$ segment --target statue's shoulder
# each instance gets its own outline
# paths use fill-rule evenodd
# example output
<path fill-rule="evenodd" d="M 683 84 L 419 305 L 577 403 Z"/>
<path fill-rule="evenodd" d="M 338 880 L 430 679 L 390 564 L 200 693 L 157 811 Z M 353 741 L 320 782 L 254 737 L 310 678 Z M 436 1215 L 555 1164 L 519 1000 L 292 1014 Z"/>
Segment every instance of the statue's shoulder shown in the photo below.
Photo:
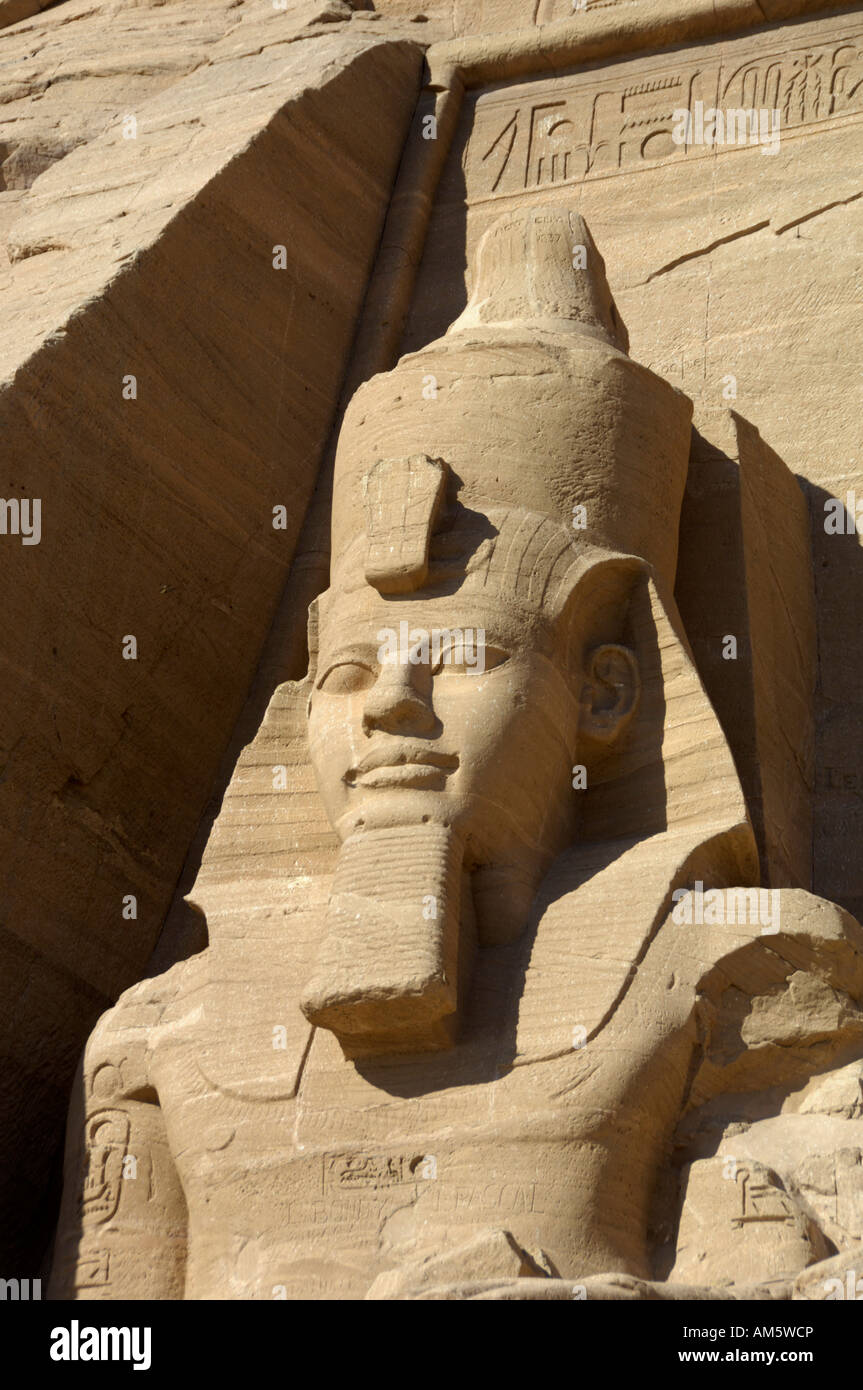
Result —
<path fill-rule="evenodd" d="M 795 930 L 829 938 L 846 938 L 853 942 L 859 949 L 863 948 L 863 926 L 850 912 L 839 904 L 802 888 L 793 887 L 768 890 L 775 895 L 781 914 L 788 926 Z"/>
<path fill-rule="evenodd" d="M 206 968 L 207 951 L 175 965 L 161 974 L 143 979 L 123 992 L 114 1005 L 100 1016 L 87 1041 L 82 1062 L 86 1095 L 109 1102 L 142 1097 L 152 1088 L 152 1062 L 166 1033 L 174 1034 L 179 1015 L 188 1014 L 196 992 L 201 986 Z"/>
<path fill-rule="evenodd" d="M 755 940 L 776 938 L 798 942 L 798 952 L 804 942 L 815 961 L 834 963 L 839 957 L 849 962 L 863 956 L 863 926 L 842 906 L 799 887 L 772 888 L 740 886 L 700 891 L 697 884 L 695 891 L 675 892 L 676 905 L 671 917 L 675 920 L 724 926 L 732 930 L 726 936 L 736 946 L 735 935 L 750 936 Z M 776 941 L 774 949 L 781 949 Z"/>

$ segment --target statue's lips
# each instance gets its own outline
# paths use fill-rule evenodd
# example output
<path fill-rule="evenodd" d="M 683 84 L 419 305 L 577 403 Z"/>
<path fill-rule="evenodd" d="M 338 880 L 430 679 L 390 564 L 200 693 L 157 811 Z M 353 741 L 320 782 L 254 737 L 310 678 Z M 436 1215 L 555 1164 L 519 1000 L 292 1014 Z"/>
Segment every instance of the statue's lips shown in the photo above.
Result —
<path fill-rule="evenodd" d="M 445 778 L 458 767 L 458 759 L 456 755 L 442 753 L 420 746 L 403 745 L 400 749 L 384 748 L 370 750 L 355 768 L 350 769 L 344 779 L 348 784 L 367 788 L 384 787 L 427 787 L 442 786 Z"/>

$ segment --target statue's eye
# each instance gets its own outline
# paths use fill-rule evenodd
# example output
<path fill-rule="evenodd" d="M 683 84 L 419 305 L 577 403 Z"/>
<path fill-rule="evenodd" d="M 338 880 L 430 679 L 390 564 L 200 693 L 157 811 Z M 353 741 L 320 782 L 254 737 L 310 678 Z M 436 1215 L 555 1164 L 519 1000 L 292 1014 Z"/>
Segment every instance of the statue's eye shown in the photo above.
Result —
<path fill-rule="evenodd" d="M 464 644 L 454 643 L 442 652 L 439 660 L 432 671 L 435 676 L 443 673 L 479 675 L 500 665 L 509 659 L 509 652 L 501 648 L 483 644 L 476 645 L 469 642 Z"/>
<path fill-rule="evenodd" d="M 376 673 L 370 665 L 356 660 L 346 660 L 332 664 L 317 682 L 317 690 L 325 690 L 329 694 L 351 694 L 369 689 L 376 681 Z"/>

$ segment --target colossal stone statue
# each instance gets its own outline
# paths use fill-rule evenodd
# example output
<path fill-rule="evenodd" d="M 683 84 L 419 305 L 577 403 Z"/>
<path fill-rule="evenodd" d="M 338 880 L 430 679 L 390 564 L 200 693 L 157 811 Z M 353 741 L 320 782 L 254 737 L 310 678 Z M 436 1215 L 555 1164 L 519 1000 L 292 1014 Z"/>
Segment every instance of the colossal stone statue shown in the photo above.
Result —
<path fill-rule="evenodd" d="M 631 357 L 598 252 L 582 219 L 560 208 L 524 208 L 497 221 L 481 242 L 470 303 L 445 336 L 360 387 L 346 412 L 336 455 L 330 588 L 311 606 L 307 681 L 278 693 L 273 708 L 307 714 L 307 753 L 317 780 L 277 792 L 296 799 L 296 821 L 325 814 L 335 834 L 330 866 L 295 875 L 280 914 L 259 914 L 250 896 L 202 879 L 194 896 L 210 923 L 209 949 L 127 992 L 99 1023 L 86 1050 L 69 1124 L 65 1193 L 52 1282 L 55 1297 L 354 1298 L 788 1297 L 798 1272 L 841 1254 L 841 1236 L 788 1180 L 789 1125 L 824 1088 L 860 1074 L 863 932 L 847 913 L 800 890 L 761 890 L 755 842 L 731 754 L 693 664 L 673 597 L 679 517 L 689 458 L 691 403 Z"/>

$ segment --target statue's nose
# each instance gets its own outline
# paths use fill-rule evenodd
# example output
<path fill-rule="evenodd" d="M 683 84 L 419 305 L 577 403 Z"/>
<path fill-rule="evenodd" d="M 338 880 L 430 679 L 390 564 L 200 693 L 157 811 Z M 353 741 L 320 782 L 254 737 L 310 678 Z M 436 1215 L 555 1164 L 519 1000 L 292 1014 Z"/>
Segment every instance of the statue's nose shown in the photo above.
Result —
<path fill-rule="evenodd" d="M 420 686 L 430 683 L 427 669 L 406 663 L 384 665 L 377 680 L 368 693 L 362 718 L 363 730 L 368 735 L 377 730 L 405 733 L 423 733 L 431 731 L 437 721 L 429 700 Z"/>

